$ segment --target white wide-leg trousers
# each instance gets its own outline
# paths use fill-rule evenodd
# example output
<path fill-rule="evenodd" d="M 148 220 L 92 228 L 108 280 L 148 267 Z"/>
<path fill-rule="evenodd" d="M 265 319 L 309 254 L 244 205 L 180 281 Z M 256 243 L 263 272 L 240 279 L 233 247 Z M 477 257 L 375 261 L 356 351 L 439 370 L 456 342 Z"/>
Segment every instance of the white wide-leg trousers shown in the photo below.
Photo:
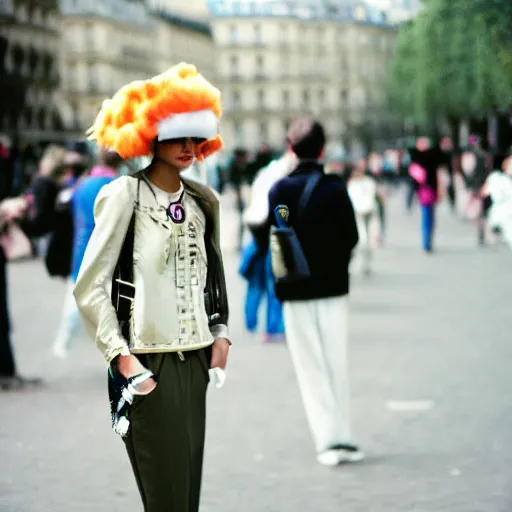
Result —
<path fill-rule="evenodd" d="M 295 369 L 307 417 L 317 452 L 320 453 L 335 445 L 351 443 L 349 416 L 349 395 L 347 363 L 348 313 L 348 295 L 339 297 L 302 301 L 284 302 L 283 309 L 287 343 Z"/>

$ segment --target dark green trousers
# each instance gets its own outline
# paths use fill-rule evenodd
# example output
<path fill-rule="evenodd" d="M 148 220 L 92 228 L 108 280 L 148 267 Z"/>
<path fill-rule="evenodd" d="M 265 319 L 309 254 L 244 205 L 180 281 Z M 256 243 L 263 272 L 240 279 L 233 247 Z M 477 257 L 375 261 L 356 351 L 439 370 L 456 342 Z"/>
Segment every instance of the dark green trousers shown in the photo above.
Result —
<path fill-rule="evenodd" d="M 131 431 L 125 442 L 144 507 L 144 512 L 198 512 L 199 507 L 205 435 L 206 392 L 209 379 L 207 353 L 203 350 L 184 353 L 184 362 L 174 353 L 162 353 L 139 356 L 143 364 L 157 376 L 158 384 L 154 391 L 146 396 L 136 396 L 131 413 Z"/>

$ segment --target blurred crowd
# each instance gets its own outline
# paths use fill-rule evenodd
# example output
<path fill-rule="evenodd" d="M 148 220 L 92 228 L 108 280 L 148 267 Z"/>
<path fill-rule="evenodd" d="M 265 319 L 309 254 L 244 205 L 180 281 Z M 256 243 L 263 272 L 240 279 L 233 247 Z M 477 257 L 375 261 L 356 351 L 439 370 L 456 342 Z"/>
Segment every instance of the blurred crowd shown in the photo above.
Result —
<path fill-rule="evenodd" d="M 345 158 L 343 152 L 324 152 L 322 159 L 325 173 L 337 175 L 345 183 L 355 213 L 360 241 L 354 250 L 350 273 L 369 276 L 373 271 L 372 261 L 377 250 L 385 244 L 388 224 L 387 206 L 390 196 L 403 196 L 404 215 L 410 214 L 415 207 L 421 209 L 421 220 L 419 240 L 425 253 L 432 254 L 435 248 L 436 208 L 443 201 L 448 202 L 453 213 L 464 222 L 471 222 L 475 227 L 475 243 L 482 246 L 504 242 L 512 246 L 512 152 L 491 151 L 482 147 L 481 139 L 473 134 L 464 147 L 457 147 L 449 136 L 436 139 L 424 136 L 411 140 L 407 147 L 388 149 L 380 153 L 376 152 L 363 153 Z M 275 154 L 266 144 L 253 156 L 243 149 L 234 151 L 229 164 L 222 170 L 224 186 L 231 187 L 234 192 L 239 217 L 238 248 L 241 252 L 240 274 L 248 281 L 245 308 L 245 326 L 250 331 L 263 330 L 264 341 L 283 338 L 284 330 L 280 305 L 275 296 L 267 240 L 261 240 L 259 228 L 268 218 L 268 192 L 276 182 L 293 172 L 297 162 L 291 153 Z M 266 325 L 260 330 L 257 324 L 261 304 L 266 304 Z M 248 230 L 252 234 L 248 243 L 244 235 Z"/>
<path fill-rule="evenodd" d="M 120 175 L 123 162 L 117 154 L 107 151 L 92 153 L 88 147 L 78 144 L 65 147 L 54 144 L 46 145 L 32 172 L 30 163 L 22 158 L 16 147 L 11 148 L 3 141 L 0 145 L 0 224 L 1 228 L 0 241 L 0 389 L 16 389 L 39 385 L 39 379 L 28 379 L 18 375 L 10 337 L 9 313 L 6 276 L 6 262 L 40 257 L 49 276 L 62 278 L 70 281 L 69 291 L 64 304 L 61 324 L 53 345 L 54 355 L 65 358 L 79 322 L 78 314 L 72 292 L 72 285 L 77 276 L 87 243 L 94 227 L 93 211 L 95 198 L 101 187 Z"/>
<path fill-rule="evenodd" d="M 62 314 L 62 321 L 54 343 L 54 354 L 59 357 L 66 357 L 79 321 L 72 290 L 88 240 L 94 226 L 93 209 L 95 197 L 103 185 L 128 171 L 127 165 L 115 154 L 95 150 L 85 143 L 74 143 L 65 147 L 53 144 L 40 148 L 19 146 L 0 139 L 0 211 L 2 230 L 0 241 L 0 340 L 0 384 L 3 388 L 35 384 L 17 375 L 9 337 L 8 306 L 5 272 L 5 262 L 40 256 L 50 277 L 67 278 L 70 283 Z M 512 160 L 510 152 L 500 153 L 484 150 L 478 136 L 471 136 L 467 146 L 457 148 L 448 136 L 435 141 L 427 137 L 418 137 L 409 147 L 344 157 L 342 151 L 335 154 L 325 152 L 322 157 L 325 173 L 337 175 L 345 184 L 355 213 L 359 238 L 351 264 L 351 272 L 371 275 L 376 250 L 385 244 L 388 224 L 387 205 L 389 196 L 403 194 L 404 215 L 417 206 L 421 209 L 420 239 L 423 250 L 428 253 L 434 252 L 435 208 L 442 200 L 448 201 L 454 214 L 475 224 L 475 240 L 481 245 L 503 241 L 512 246 Z M 194 169 L 191 174 L 206 181 L 221 193 L 230 190 L 236 206 L 238 229 L 237 247 L 241 254 L 240 273 L 247 281 L 245 323 L 248 331 L 257 331 L 260 306 L 266 304 L 267 318 L 263 333 L 265 341 L 284 338 L 284 327 L 280 303 L 275 296 L 268 241 L 261 238 L 269 234 L 260 227 L 268 221 L 268 193 L 275 183 L 292 172 L 298 162 L 290 150 L 280 154 L 265 143 L 254 153 L 242 148 L 236 149 L 221 162 L 217 160 L 206 163 L 206 176 Z"/>

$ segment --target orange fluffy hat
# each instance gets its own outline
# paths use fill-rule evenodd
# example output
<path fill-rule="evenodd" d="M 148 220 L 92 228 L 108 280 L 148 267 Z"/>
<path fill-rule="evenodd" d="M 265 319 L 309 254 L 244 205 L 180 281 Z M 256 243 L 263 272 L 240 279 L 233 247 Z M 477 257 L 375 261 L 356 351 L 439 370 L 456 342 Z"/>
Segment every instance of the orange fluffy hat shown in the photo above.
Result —
<path fill-rule="evenodd" d="M 121 88 L 111 99 L 105 100 L 95 122 L 88 132 L 90 140 L 95 140 L 102 147 L 114 150 L 124 159 L 152 155 L 154 142 L 184 137 L 191 137 L 203 139 L 196 147 L 196 157 L 201 160 L 222 148 L 222 140 L 218 132 L 218 125 L 221 115 L 221 106 L 220 91 L 207 81 L 197 70 L 195 66 L 182 63 L 171 68 L 167 71 L 148 80 L 135 81 Z"/>

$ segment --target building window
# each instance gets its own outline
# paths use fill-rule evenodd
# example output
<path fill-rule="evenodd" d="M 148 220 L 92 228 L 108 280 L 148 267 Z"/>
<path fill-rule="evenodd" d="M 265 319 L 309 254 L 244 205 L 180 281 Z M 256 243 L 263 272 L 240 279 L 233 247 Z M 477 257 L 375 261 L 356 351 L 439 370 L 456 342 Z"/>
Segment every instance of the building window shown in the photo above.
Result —
<path fill-rule="evenodd" d="M 95 28 L 93 25 L 89 25 L 86 30 L 87 43 L 88 49 L 93 50 L 96 48 L 97 41 Z"/>
<path fill-rule="evenodd" d="M 42 25 L 43 21 L 43 17 L 42 12 L 38 7 L 34 7 L 32 13 L 32 21 L 34 25 Z"/>
<path fill-rule="evenodd" d="M 97 69 L 94 65 L 89 68 L 88 76 L 89 82 L 89 90 L 94 93 L 99 91 L 99 81 L 98 76 Z"/>
<path fill-rule="evenodd" d="M 256 77 L 260 79 L 264 77 L 264 60 L 263 56 L 259 55 L 256 58 Z"/>
<path fill-rule="evenodd" d="M 342 106 L 346 104 L 347 103 L 348 95 L 348 91 L 346 90 L 342 90 L 340 94 L 340 98 Z"/>
<path fill-rule="evenodd" d="M 363 59 L 361 62 L 361 75 L 364 77 L 368 77 L 370 73 L 370 63 L 367 59 Z"/>
<path fill-rule="evenodd" d="M 70 31 L 66 33 L 65 38 L 65 42 L 67 51 L 76 51 L 77 47 L 76 40 L 76 32 L 74 31 Z"/>
<path fill-rule="evenodd" d="M 261 44 L 262 42 L 262 36 L 261 27 L 259 24 L 254 26 L 254 42 L 257 44 Z"/>
<path fill-rule="evenodd" d="M 75 128 L 80 126 L 80 122 L 79 109 L 77 104 L 73 104 L 71 105 L 72 117 L 72 127 Z"/>
<path fill-rule="evenodd" d="M 78 89 L 78 71 L 76 66 L 71 64 L 68 68 L 68 89 L 73 92 L 76 92 Z"/>
<path fill-rule="evenodd" d="M 279 28 L 280 39 L 280 43 L 285 46 L 288 42 L 288 26 L 286 25 L 280 25 Z"/>
<path fill-rule="evenodd" d="M 365 45 L 369 44 L 369 36 L 365 33 L 361 33 L 359 36 L 359 42 L 361 45 Z"/>
<path fill-rule="evenodd" d="M 231 74 L 233 77 L 237 77 L 238 75 L 238 67 L 239 63 L 238 58 L 236 55 L 234 55 L 230 57 L 230 66 Z"/>
<path fill-rule="evenodd" d="M 230 26 L 230 40 L 231 44 L 238 44 L 239 40 L 238 27 L 234 26 Z"/>
<path fill-rule="evenodd" d="M 303 92 L 302 94 L 304 106 L 309 107 L 310 101 L 310 95 L 308 90 L 303 90 Z"/>
<path fill-rule="evenodd" d="M 291 124 L 291 121 L 287 119 L 286 118 L 283 122 L 283 126 L 284 138 L 286 139 L 287 137 L 289 128 Z"/>
<path fill-rule="evenodd" d="M 233 94 L 233 109 L 235 109 L 237 110 L 241 108 L 241 96 L 239 91 L 234 91 Z"/>
<path fill-rule="evenodd" d="M 324 89 L 320 89 L 318 92 L 318 98 L 320 106 L 323 106 L 325 102 L 325 91 Z"/>
<path fill-rule="evenodd" d="M 257 98 L 258 108 L 263 109 L 265 108 L 265 92 L 263 89 L 259 89 L 261 90 L 258 90 Z"/>
<path fill-rule="evenodd" d="M 233 124 L 234 136 L 237 146 L 243 147 L 244 145 L 244 139 L 243 126 L 241 121 L 239 120 L 235 120 Z"/>
<path fill-rule="evenodd" d="M 282 93 L 282 100 L 283 106 L 287 108 L 289 107 L 290 99 L 290 95 L 288 90 L 284 90 Z"/>
<path fill-rule="evenodd" d="M 267 123 L 263 122 L 261 122 L 259 128 L 260 135 L 260 139 L 261 143 L 266 143 L 268 140 L 268 127 Z"/>

